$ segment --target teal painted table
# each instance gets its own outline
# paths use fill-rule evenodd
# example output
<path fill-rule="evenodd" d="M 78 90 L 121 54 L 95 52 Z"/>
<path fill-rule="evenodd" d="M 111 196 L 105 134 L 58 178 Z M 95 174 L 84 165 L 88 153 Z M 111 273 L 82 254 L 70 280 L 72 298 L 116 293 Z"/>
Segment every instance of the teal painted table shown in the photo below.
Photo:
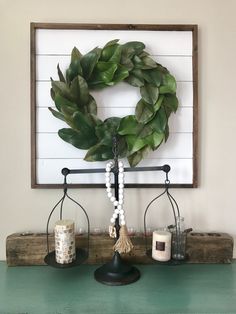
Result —
<path fill-rule="evenodd" d="M 58 270 L 47 266 L 19 267 L 8 268 L 4 262 L 0 262 L 0 314 L 88 314 L 92 313 L 99 314 L 160 314 L 209 313 L 213 314 L 226 313 L 236 313 L 236 263 L 229 265 L 196 265 L 166 266 L 158 265 L 138 266 L 141 272 L 141 279 L 135 283 L 125 286 L 110 287 L 96 282 L 93 277 L 93 273 L 97 266 L 82 265 L 78 268 Z"/>

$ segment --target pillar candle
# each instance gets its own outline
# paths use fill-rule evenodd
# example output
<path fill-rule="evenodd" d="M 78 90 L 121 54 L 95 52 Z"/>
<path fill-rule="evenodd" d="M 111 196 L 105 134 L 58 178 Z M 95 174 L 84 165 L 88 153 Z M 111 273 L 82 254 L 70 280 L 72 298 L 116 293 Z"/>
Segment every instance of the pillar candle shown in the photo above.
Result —
<path fill-rule="evenodd" d="M 74 222 L 71 220 L 60 220 L 56 222 L 54 232 L 55 230 L 55 250 L 56 262 L 62 264 L 68 264 L 74 261 L 76 257 L 75 244 L 75 233 Z"/>
<path fill-rule="evenodd" d="M 167 231 L 155 231 L 153 232 L 152 251 L 152 258 L 158 261 L 165 262 L 165 261 L 169 261 L 171 257 L 171 233 Z"/>

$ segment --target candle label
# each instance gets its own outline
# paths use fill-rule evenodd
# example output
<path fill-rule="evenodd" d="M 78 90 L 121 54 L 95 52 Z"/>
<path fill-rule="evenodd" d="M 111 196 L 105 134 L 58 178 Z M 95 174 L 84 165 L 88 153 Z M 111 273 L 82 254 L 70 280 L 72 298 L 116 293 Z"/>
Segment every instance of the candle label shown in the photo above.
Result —
<path fill-rule="evenodd" d="M 165 242 L 157 241 L 156 242 L 156 250 L 161 251 L 165 251 Z"/>

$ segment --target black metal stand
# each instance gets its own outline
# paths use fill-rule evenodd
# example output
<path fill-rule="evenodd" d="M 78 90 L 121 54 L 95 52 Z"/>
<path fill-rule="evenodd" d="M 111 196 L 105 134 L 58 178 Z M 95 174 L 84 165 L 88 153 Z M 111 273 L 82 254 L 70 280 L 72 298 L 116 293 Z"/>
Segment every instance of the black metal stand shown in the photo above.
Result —
<path fill-rule="evenodd" d="M 99 282 L 105 284 L 113 286 L 126 285 L 132 283 L 136 281 L 140 278 L 140 273 L 138 269 L 122 260 L 120 254 L 116 251 L 113 256 L 112 260 L 97 269 L 94 274 L 95 279 Z M 128 168 L 124 168 L 124 172 L 154 171 L 163 171 L 167 174 L 170 170 L 170 165 L 164 165 L 162 166 L 142 167 Z M 62 174 L 65 175 L 71 174 L 94 173 L 101 173 L 105 172 L 105 169 L 97 168 L 99 169 L 74 169 L 62 168 Z M 115 196 L 117 200 L 119 196 L 118 189 L 118 175 L 119 171 L 118 166 L 118 159 L 114 157 L 115 164 L 112 171 L 114 175 L 114 184 Z M 116 234 L 117 236 L 116 241 L 119 237 L 119 232 L 120 228 L 119 221 L 119 216 L 115 222 Z"/>
<path fill-rule="evenodd" d="M 95 271 L 94 276 L 97 281 L 101 283 L 114 286 L 125 285 L 132 283 L 136 281 L 140 278 L 140 274 L 139 270 L 135 267 L 128 264 L 123 261 L 119 253 L 116 251 L 113 256 L 112 260 L 99 268 Z"/>

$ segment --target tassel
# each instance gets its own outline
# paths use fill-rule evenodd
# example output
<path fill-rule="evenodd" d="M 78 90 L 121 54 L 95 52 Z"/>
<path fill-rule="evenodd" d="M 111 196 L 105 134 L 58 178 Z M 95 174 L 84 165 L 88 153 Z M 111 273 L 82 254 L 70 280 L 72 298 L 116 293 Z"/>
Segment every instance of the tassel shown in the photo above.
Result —
<path fill-rule="evenodd" d="M 133 245 L 128 235 L 128 233 L 126 225 L 122 225 L 120 229 L 120 234 L 119 238 L 116 243 L 113 247 L 114 250 L 119 252 L 120 253 L 127 253 L 131 251 L 133 247 Z"/>

